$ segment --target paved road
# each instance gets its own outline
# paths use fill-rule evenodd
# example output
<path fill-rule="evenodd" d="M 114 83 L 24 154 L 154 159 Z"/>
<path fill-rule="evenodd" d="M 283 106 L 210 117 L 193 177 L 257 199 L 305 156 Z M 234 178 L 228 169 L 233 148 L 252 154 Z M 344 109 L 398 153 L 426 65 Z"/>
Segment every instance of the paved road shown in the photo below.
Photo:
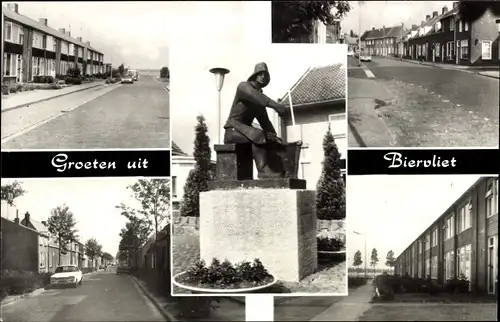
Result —
<path fill-rule="evenodd" d="M 21 321 L 28 322 L 97 321 L 165 321 L 163 317 L 142 293 L 129 276 L 118 276 L 113 272 L 98 272 L 84 278 L 83 284 L 77 288 L 47 290 L 37 296 L 30 297 L 4 306 L 1 313 L 3 320 L 7 322 Z"/>
<path fill-rule="evenodd" d="M 2 149 L 62 149 L 115 148 L 170 148 L 170 128 L 169 93 L 164 87 L 164 83 L 156 80 L 152 75 L 141 75 L 141 79 L 133 84 L 109 85 L 57 98 L 44 102 L 2 113 Z"/>
<path fill-rule="evenodd" d="M 416 64 L 390 59 L 375 57 L 372 62 L 363 63 L 374 77 L 370 78 L 364 69 L 357 67 L 357 63 L 352 59 L 348 59 L 348 90 L 349 114 L 356 110 L 360 120 L 367 117 L 367 104 L 370 100 L 372 112 L 385 121 L 393 136 L 395 146 L 498 146 L 499 104 L 499 80 L 471 73 Z M 378 126 L 374 119 L 373 124 L 363 124 L 364 129 L 371 127 L 370 137 L 374 134 L 372 130 Z M 376 146 L 383 145 L 379 139 Z"/>

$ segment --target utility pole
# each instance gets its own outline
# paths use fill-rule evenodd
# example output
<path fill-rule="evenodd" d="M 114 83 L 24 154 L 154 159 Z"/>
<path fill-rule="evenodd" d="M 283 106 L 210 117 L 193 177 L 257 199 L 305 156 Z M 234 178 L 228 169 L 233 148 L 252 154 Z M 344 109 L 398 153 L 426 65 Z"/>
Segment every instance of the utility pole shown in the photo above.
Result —
<path fill-rule="evenodd" d="M 404 43 L 404 23 L 402 23 L 401 33 L 401 37 L 400 42 L 401 42 L 400 53 L 400 57 L 402 61 L 403 57 Z"/>

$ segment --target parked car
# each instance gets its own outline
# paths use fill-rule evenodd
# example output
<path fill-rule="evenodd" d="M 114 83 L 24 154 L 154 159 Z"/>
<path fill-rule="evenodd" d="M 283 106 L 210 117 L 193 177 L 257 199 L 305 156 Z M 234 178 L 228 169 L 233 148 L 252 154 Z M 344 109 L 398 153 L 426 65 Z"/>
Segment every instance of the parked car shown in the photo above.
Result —
<path fill-rule="evenodd" d="M 371 62 L 372 58 L 371 59 L 371 55 L 361 55 L 360 58 L 361 61 L 366 62 Z"/>
<path fill-rule="evenodd" d="M 81 270 L 75 265 L 63 265 L 57 267 L 54 274 L 50 278 L 50 286 L 70 286 L 77 287 L 82 284 L 83 278 L 83 274 Z"/>
<path fill-rule="evenodd" d="M 123 274 L 128 275 L 130 273 L 130 269 L 129 266 L 128 266 L 121 265 L 116 268 L 116 274 L 118 275 Z"/>
<path fill-rule="evenodd" d="M 134 81 L 132 75 L 126 75 L 121 78 L 121 83 L 123 84 L 127 83 L 129 84 L 133 84 Z"/>

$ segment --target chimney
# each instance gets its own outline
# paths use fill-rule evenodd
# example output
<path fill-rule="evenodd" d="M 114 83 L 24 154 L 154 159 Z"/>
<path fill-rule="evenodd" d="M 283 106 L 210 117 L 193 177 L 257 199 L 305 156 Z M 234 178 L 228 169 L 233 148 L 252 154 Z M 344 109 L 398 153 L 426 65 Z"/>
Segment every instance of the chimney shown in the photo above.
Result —
<path fill-rule="evenodd" d="M 375 29 L 375 27 L 372 27 L 372 31 L 376 30 Z"/>
<path fill-rule="evenodd" d="M 453 2 L 453 8 L 457 7 L 459 3 L 458 0 L 457 2 Z"/>
<path fill-rule="evenodd" d="M 67 31 L 66 35 L 67 33 L 67 36 L 71 37 L 71 31 Z"/>
<path fill-rule="evenodd" d="M 438 16 L 438 11 L 434 11 L 433 14 L 433 18 L 437 16 Z"/>
<path fill-rule="evenodd" d="M 63 33 L 61 34 L 66 34 L 66 32 L 65 28 L 59 28 L 59 32 Z"/>
<path fill-rule="evenodd" d="M 40 17 L 39 22 L 45 26 L 48 26 L 48 19 L 46 18 L 41 18 Z"/>
<path fill-rule="evenodd" d="M 86 41 L 85 44 L 90 47 L 90 41 Z"/>
<path fill-rule="evenodd" d="M 431 16 L 432 15 L 426 15 L 426 21 L 430 20 Z"/>
<path fill-rule="evenodd" d="M 15 223 L 19 225 L 20 224 L 19 215 L 18 217 L 19 213 L 19 211 L 20 210 L 16 209 L 16 218 L 14 220 Z"/>
<path fill-rule="evenodd" d="M 83 42 L 83 38 L 81 37 L 77 37 L 77 40 L 81 42 Z"/>
<path fill-rule="evenodd" d="M 444 14 L 448 11 L 448 7 L 446 6 L 445 5 L 442 9 L 442 14 Z"/>
<path fill-rule="evenodd" d="M 29 212 L 26 212 L 25 215 L 26 226 L 28 226 L 30 222 L 30 216 Z"/>
<path fill-rule="evenodd" d="M 19 13 L 18 7 L 19 9 L 19 7 L 17 3 L 9 3 L 8 5 L 7 3 L 7 8 L 16 13 Z"/>

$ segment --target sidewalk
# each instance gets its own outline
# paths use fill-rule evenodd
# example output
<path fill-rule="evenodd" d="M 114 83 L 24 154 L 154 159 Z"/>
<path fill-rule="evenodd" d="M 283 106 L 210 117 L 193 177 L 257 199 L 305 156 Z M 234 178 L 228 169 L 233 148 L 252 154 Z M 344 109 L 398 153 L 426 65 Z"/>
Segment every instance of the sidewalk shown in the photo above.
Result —
<path fill-rule="evenodd" d="M 348 296 L 342 298 L 341 300 L 334 304 L 324 311 L 308 321 L 357 321 L 361 315 L 372 307 L 370 303 L 372 297 L 373 287 L 370 282 L 354 290 L 350 290 Z"/>
<path fill-rule="evenodd" d="M 431 62 L 426 62 L 428 61 L 421 62 L 414 60 L 402 59 L 394 57 L 386 56 L 375 56 L 378 58 L 384 58 L 396 60 L 415 64 L 419 64 L 429 66 L 445 69 L 457 70 L 466 72 L 473 73 L 484 76 L 499 79 L 500 77 L 500 73 L 497 66 L 470 66 L 450 64 Z M 491 70 L 495 68 L 497 70 Z"/>
<path fill-rule="evenodd" d="M 6 95 L 2 95 L 1 104 L 1 111 L 2 113 L 10 110 L 41 102 L 73 93 L 105 85 L 105 81 L 97 81 L 95 82 L 79 85 L 74 85 L 60 89 L 50 90 L 36 90 L 30 91 L 20 92 L 13 94 Z"/>
<path fill-rule="evenodd" d="M 47 285 L 44 286 L 39 288 L 29 293 L 22 294 L 16 295 L 11 295 L 7 296 L 1 301 L 0 306 L 2 307 L 4 306 L 23 299 L 27 297 L 32 297 L 37 296 L 46 291 L 47 289 Z M 95 272 L 91 272 L 83 274 L 83 276 L 88 276 L 88 275 L 96 273 L 98 271 L 93 271 Z"/>
<path fill-rule="evenodd" d="M 392 94 L 379 82 L 373 79 L 367 79 L 349 78 L 348 81 L 349 90 L 348 95 L 348 113 L 349 135 L 348 146 L 353 147 L 388 147 L 397 145 L 396 139 L 383 118 L 379 117 L 376 110 L 378 106 L 386 102 L 391 102 L 394 98 Z"/>

